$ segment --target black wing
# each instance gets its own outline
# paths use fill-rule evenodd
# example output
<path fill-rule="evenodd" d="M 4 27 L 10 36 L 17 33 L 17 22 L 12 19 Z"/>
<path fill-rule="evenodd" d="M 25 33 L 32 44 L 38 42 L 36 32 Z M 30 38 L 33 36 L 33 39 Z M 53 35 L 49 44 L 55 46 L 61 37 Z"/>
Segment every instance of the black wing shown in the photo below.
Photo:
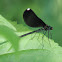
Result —
<path fill-rule="evenodd" d="M 30 9 L 26 9 L 23 14 L 23 17 L 26 24 L 31 27 L 43 27 L 47 25 L 41 20 L 41 19 L 37 17 L 35 13 Z"/>

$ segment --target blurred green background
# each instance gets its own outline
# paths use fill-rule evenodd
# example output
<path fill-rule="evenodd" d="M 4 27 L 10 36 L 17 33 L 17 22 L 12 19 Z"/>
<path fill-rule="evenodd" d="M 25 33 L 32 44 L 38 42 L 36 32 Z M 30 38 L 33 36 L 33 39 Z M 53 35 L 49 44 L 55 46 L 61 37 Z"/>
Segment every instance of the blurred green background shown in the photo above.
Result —
<path fill-rule="evenodd" d="M 18 23 L 16 24 L 23 24 L 24 26 L 23 15 L 23 11 L 24 13 L 25 9 L 30 8 L 36 13 L 38 17 L 42 19 L 45 23 L 53 27 L 52 33 L 53 37 L 52 37 L 54 41 L 55 39 L 55 42 L 59 43 L 60 46 L 62 46 L 62 20 L 61 22 L 62 16 L 62 0 L 0 0 L 0 14 L 8 20 L 14 21 Z M 21 29 L 23 29 L 22 26 Z"/>

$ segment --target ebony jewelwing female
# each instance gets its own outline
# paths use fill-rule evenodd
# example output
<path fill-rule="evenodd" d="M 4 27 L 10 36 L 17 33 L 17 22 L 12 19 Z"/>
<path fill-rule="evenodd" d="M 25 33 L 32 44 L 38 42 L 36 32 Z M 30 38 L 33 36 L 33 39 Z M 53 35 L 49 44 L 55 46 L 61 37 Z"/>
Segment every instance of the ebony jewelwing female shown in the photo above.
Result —
<path fill-rule="evenodd" d="M 49 26 L 46 24 L 38 17 L 37 16 L 30 8 L 29 8 L 25 10 L 23 14 L 23 17 L 24 21 L 28 26 L 33 27 L 42 27 L 40 29 L 30 32 L 26 34 L 19 36 L 22 37 L 23 37 L 27 35 L 31 34 L 35 32 L 38 32 L 44 30 L 49 32 L 49 30 L 53 30 L 53 27 Z"/>

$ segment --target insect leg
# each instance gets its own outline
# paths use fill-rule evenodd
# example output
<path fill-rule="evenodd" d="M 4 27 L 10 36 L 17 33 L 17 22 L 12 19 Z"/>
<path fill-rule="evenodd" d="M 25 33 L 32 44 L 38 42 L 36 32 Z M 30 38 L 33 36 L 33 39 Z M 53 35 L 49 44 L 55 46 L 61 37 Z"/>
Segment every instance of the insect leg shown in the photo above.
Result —
<path fill-rule="evenodd" d="M 44 35 L 45 35 L 47 31 L 46 30 L 45 34 L 43 30 L 42 42 L 42 50 L 44 46 L 43 41 Z"/>
<path fill-rule="evenodd" d="M 49 38 L 49 29 L 48 31 L 48 39 L 50 46 L 51 46 Z"/>

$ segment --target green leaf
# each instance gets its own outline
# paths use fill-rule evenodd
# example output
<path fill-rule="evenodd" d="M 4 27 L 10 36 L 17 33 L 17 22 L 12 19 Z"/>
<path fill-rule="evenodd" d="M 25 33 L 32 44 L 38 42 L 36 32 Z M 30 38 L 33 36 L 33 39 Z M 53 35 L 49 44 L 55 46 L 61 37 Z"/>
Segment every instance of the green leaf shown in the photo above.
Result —
<path fill-rule="evenodd" d="M 8 42 L 9 41 L 4 41 L 6 42 L 1 42 L 0 45 L 1 45 Z"/>
<path fill-rule="evenodd" d="M 43 40 L 42 40 L 42 36 L 44 35 L 40 33 L 36 33 L 36 34 L 35 33 L 34 34 L 28 35 L 24 37 L 21 37 L 20 41 L 18 45 L 19 46 L 19 50 L 21 50 L 20 52 L 9 53 L 7 52 L 7 54 L 2 54 L 2 55 L 0 55 L 0 62 L 4 62 L 5 61 L 5 62 L 19 62 L 22 61 L 22 62 L 62 62 L 62 48 L 56 43 L 53 40 L 50 39 L 48 40 L 48 38 L 46 36 L 44 36 Z M 17 47 L 17 42 L 15 42 L 16 44 L 14 44 L 11 42 L 14 45 L 14 50 Z M 8 29 L 8 27 L 7 28 L 4 28 L 4 30 L 8 30 L 9 33 L 12 35 L 13 33 L 12 34 L 9 32 L 9 30 L 11 31 L 10 29 Z M 17 35 L 19 35 L 20 36 L 22 33 L 17 33 Z M 42 50 L 42 44 L 44 44 L 44 46 Z M 11 46 L 7 43 L 8 45 L 5 45 L 5 46 Z M 6 39 L 9 36 L 5 35 L 6 36 Z M 14 37 L 13 38 L 15 40 L 16 40 Z M 42 41 L 44 42 L 42 43 Z M 12 37 L 11 37 L 12 40 Z M 49 43 L 50 40 L 50 43 Z M 8 38 L 10 40 L 10 39 Z M 3 29 L 2 29 L 3 30 Z M 4 34 L 4 33 L 3 33 Z M 7 33 L 6 33 L 7 34 Z M 24 34 L 24 33 L 23 33 Z M 39 34 L 40 34 L 40 35 Z M 17 37 L 16 38 L 17 38 Z M 50 45 L 51 44 L 51 45 Z M 4 48 L 5 49 L 5 48 Z"/>
<path fill-rule="evenodd" d="M 8 42 L 9 40 L 15 50 L 18 50 L 18 46 L 19 38 L 12 29 L 8 28 L 7 26 L 1 25 L 0 26 L 0 36 L 1 36 L 7 40 Z M 9 46 L 8 45 L 8 47 L 9 47 Z"/>
<path fill-rule="evenodd" d="M 57 54 L 48 50 L 44 49 L 40 50 L 36 49 L 37 50 L 27 50 L 18 52 L 10 53 L 11 54 L 7 53 L 9 54 L 0 55 L 0 62 L 62 62 L 62 53 L 60 57 L 59 54 Z"/>
<path fill-rule="evenodd" d="M 8 27 L 16 31 L 16 28 L 10 23 L 2 16 L 0 14 L 0 25 L 3 25 Z"/>

